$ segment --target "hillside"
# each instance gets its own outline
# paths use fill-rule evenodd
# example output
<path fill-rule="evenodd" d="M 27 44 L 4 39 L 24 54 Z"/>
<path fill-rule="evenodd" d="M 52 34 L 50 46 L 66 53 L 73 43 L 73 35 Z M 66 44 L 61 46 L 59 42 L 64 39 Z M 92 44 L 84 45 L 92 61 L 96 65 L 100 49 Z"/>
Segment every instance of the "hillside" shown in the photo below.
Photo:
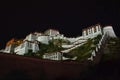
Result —
<path fill-rule="evenodd" d="M 71 80 L 78 79 L 80 75 L 80 73 L 87 69 L 88 65 L 88 63 L 80 63 L 72 61 L 71 62 L 63 61 L 65 62 L 57 61 L 43 60 L 34 58 L 19 56 L 16 55 L 6 54 L 1 53 L 0 56 L 0 80 L 62 80 L 60 79 L 64 80 L 68 79 Z"/>
<path fill-rule="evenodd" d="M 91 67 L 89 67 L 88 71 L 85 72 L 81 78 L 81 80 L 90 80 L 88 79 L 97 80 L 120 80 L 120 75 L 119 77 L 120 73 L 120 37 L 119 39 L 113 38 L 114 39 L 109 39 L 107 44 L 105 46 L 103 50 L 104 54 L 102 56 L 100 63 Z"/>
<path fill-rule="evenodd" d="M 62 80 L 92 80 L 120 80 L 120 76 L 119 78 L 120 72 L 120 39 L 110 39 L 106 45 L 105 46 L 103 51 L 104 53 L 99 63 L 95 64 L 93 63 L 95 62 L 84 62 L 82 63 L 74 61 L 56 61 L 44 60 L 27 57 L 20 56 L 8 54 L 1 53 L 0 56 L 0 80 Z"/>

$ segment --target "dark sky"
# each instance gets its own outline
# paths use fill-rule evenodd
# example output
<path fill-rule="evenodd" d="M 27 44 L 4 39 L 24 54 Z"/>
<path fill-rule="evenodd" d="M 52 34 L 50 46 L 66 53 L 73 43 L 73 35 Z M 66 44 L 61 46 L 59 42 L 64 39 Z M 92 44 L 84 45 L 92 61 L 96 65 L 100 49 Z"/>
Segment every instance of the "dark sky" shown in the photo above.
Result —
<path fill-rule="evenodd" d="M 54 1 L 48 0 L 50 1 L 38 2 L 32 2 L 34 1 L 28 2 L 8 2 L 3 3 L 1 7 L 0 5 L 0 38 L 0 48 L 4 48 L 7 41 L 14 37 L 15 38 L 23 38 L 28 34 L 31 32 L 36 32 L 34 31 L 42 32 L 49 28 L 52 28 L 57 29 L 66 36 L 76 36 L 81 35 L 81 30 L 86 27 L 93 25 L 97 23 L 101 23 L 103 26 L 106 25 L 112 25 L 117 35 L 120 36 L 119 32 L 120 30 L 120 19 L 120 5 L 119 0 L 115 0 L 111 1 L 112 0 L 107 1 L 103 0 L 95 1 L 97 0 L 82 0 L 74 0 L 60 1 L 56 0 Z"/>

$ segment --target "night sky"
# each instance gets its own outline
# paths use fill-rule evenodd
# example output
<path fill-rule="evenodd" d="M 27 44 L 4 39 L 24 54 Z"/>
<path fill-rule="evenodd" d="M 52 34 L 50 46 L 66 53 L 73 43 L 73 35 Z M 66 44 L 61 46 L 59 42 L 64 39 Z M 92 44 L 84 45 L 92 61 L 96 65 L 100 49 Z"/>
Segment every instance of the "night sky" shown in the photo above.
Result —
<path fill-rule="evenodd" d="M 43 1 L 45 2 L 39 1 L 41 2 L 32 2 L 34 1 L 28 2 L 5 2 L 0 8 L 0 49 L 5 47 L 5 43 L 12 38 L 25 38 L 25 36 L 32 32 L 39 31 L 37 32 L 42 32 L 50 28 L 57 29 L 61 32 L 59 33 L 65 34 L 65 36 L 77 36 L 81 35 L 82 31 L 82 29 L 98 23 L 99 23 L 104 26 L 107 25 L 112 25 L 118 37 L 119 36 L 120 36 L 119 32 L 120 30 L 120 4 L 119 0 L 115 0 L 111 1 L 112 0 L 107 1 L 103 0 L 95 1 L 97 0 L 90 1 L 92 0 L 74 0 L 60 1 L 56 0 L 54 1 L 48 0 L 50 1 Z"/>

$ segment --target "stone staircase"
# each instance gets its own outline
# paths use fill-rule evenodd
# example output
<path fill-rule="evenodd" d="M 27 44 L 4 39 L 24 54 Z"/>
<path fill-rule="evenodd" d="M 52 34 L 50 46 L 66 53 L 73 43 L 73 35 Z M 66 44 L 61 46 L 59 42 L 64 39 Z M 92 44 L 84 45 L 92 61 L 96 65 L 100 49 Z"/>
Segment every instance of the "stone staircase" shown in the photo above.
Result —
<path fill-rule="evenodd" d="M 101 54 L 99 55 L 101 55 L 105 52 L 102 52 L 106 50 L 104 50 L 106 45 L 107 44 L 109 39 L 112 38 L 117 38 L 113 29 L 112 26 L 108 26 L 108 27 L 103 28 L 103 34 L 101 39 L 97 45 L 95 49 L 96 50 L 93 50 L 92 54 L 91 52 L 91 57 L 90 57 L 87 59 L 93 61 L 96 56 L 97 58 L 97 55 Z M 114 48 L 115 50 L 112 52 L 116 51 L 117 48 L 119 48 L 120 49 L 119 47 Z M 111 53 L 111 52 L 110 51 L 110 53 Z"/>
<path fill-rule="evenodd" d="M 79 43 L 79 41 L 77 44 L 73 44 L 73 46 L 65 50 L 60 51 L 63 53 L 68 53 L 72 50 L 86 43 L 87 42 L 83 42 Z"/>

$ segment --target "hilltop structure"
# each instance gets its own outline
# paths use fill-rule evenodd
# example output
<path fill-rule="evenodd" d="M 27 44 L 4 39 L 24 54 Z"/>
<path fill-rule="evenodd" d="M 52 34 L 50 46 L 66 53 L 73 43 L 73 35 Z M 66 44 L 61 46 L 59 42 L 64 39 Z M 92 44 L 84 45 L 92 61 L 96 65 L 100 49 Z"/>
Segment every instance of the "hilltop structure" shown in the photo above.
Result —
<path fill-rule="evenodd" d="M 92 50 L 91 57 L 87 59 L 89 60 L 93 60 L 93 57 L 96 56 L 95 52 L 99 49 L 102 42 L 106 37 L 107 36 L 112 37 L 116 37 L 115 33 L 112 27 L 113 26 L 106 26 L 102 28 L 100 24 L 95 24 L 97 25 L 94 25 L 82 30 L 82 36 L 76 37 L 77 38 L 72 38 L 66 37 L 57 30 L 51 29 L 46 30 L 44 33 L 34 32 L 36 33 L 31 33 L 28 35 L 27 35 L 25 39 L 21 40 L 11 39 L 11 40 L 7 42 L 5 50 L 2 52 L 8 53 L 12 53 L 20 55 L 23 55 L 29 52 L 30 49 L 33 53 L 39 52 L 38 51 L 40 50 L 39 46 L 39 42 L 40 43 L 48 45 L 51 40 L 55 40 L 60 39 L 62 40 L 69 41 L 69 44 L 62 43 L 61 46 L 61 47 L 65 49 L 60 51 L 48 53 L 44 53 L 43 58 L 43 59 L 58 60 L 66 60 L 71 58 L 68 58 L 63 55 L 66 54 L 70 52 L 70 51 L 75 49 L 81 46 L 86 43 L 88 39 L 92 39 L 98 36 L 98 35 L 102 35 L 102 37 L 97 45 L 95 49 L 96 50 Z M 77 58 L 77 56 L 76 56 L 70 59 L 73 59 L 73 60 Z"/>
<path fill-rule="evenodd" d="M 94 25 L 82 30 L 82 36 L 85 38 L 93 38 L 97 36 L 99 34 L 103 35 L 102 34 L 102 30 L 101 25 L 97 24 L 95 25 Z"/>
<path fill-rule="evenodd" d="M 23 41 L 22 39 L 18 40 L 13 38 L 6 43 L 6 47 L 4 51 L 6 53 L 14 53 L 16 47 L 20 45 Z"/>

